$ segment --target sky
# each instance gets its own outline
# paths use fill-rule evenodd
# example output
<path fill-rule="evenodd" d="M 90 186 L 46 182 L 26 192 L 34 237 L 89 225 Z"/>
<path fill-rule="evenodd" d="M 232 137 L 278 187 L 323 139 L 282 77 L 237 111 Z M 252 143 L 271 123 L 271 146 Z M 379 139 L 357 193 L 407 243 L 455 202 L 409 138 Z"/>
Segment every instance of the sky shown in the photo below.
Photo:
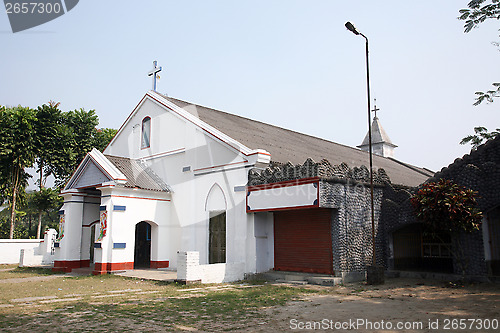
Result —
<path fill-rule="evenodd" d="M 101 127 L 118 128 L 152 85 L 148 72 L 156 59 L 163 70 L 156 91 L 176 98 L 355 147 L 361 143 L 368 130 L 365 55 L 365 39 L 346 30 L 344 23 L 350 21 L 369 38 L 371 93 L 375 99 L 381 124 L 396 146 L 395 159 L 437 171 L 470 151 L 470 147 L 458 143 L 478 125 L 492 130 L 500 127 L 500 101 L 473 106 L 476 91 L 487 90 L 500 79 L 500 50 L 491 43 L 498 40 L 499 21 L 487 22 L 465 35 L 462 21 L 458 20 L 459 9 L 465 8 L 469 0 L 374 1 L 266 0 L 239 1 L 229 0 L 145 0 L 141 1 L 109 0 L 82 0 L 71 11 L 52 21 L 22 32 L 12 33 L 6 12 L 0 7 L 0 105 L 37 107 L 51 100 L 61 103 L 60 108 L 65 111 L 83 108 L 97 110 Z"/>

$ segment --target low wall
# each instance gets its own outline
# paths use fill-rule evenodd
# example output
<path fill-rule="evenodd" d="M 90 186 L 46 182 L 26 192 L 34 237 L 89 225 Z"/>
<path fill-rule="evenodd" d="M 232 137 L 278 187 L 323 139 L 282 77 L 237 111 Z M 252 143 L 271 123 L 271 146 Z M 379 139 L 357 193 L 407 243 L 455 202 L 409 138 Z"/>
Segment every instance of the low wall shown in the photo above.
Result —
<path fill-rule="evenodd" d="M 52 265 L 54 261 L 54 243 L 57 233 L 54 229 L 50 229 L 44 232 L 44 239 L 0 239 L 0 264 L 19 264 L 20 267 L 27 266 Z"/>
<path fill-rule="evenodd" d="M 38 249 L 43 241 L 42 239 L 0 239 L 0 264 L 19 264 L 20 260 L 20 256 L 21 250 L 29 250 L 34 251 Z"/>
<path fill-rule="evenodd" d="M 214 283 L 231 282 L 241 280 L 244 278 L 245 263 L 224 263 L 203 265 L 199 265 L 199 252 L 193 251 L 188 251 L 186 252 L 178 252 L 177 273 L 177 280 L 184 283 L 192 283 L 196 282 L 207 283 Z"/>

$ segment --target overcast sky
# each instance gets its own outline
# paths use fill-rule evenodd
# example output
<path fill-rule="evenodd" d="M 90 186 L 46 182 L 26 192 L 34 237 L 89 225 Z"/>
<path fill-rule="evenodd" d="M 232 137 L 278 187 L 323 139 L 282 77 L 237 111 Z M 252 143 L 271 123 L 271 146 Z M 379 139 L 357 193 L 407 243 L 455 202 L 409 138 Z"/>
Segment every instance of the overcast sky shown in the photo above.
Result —
<path fill-rule="evenodd" d="M 499 21 L 489 22 L 467 34 L 463 34 L 463 22 L 457 19 L 459 9 L 465 8 L 469 0 L 373 1 L 268 0 L 264 1 L 162 0 L 127 1 L 109 0 L 84 0 L 68 13 L 39 27 L 13 34 L 4 9 L 0 10 L 1 61 L 0 66 L 0 105 L 35 107 L 51 100 L 60 102 L 63 111 L 82 108 L 96 110 L 102 127 L 118 128 L 152 85 L 147 73 L 156 59 L 163 68 L 157 91 L 177 98 L 352 146 L 360 145 L 367 131 L 364 39 L 347 31 L 343 25 L 350 20 L 369 38 L 372 96 L 376 98 L 381 122 L 393 142 L 399 146 L 395 151 L 395 157 L 403 161 L 437 171 L 469 151 L 470 146 L 459 146 L 459 141 L 479 125 L 492 129 L 500 127 L 500 101 L 473 107 L 475 91 L 490 89 L 491 83 L 500 81 L 500 52 L 491 42 L 498 41 Z"/>

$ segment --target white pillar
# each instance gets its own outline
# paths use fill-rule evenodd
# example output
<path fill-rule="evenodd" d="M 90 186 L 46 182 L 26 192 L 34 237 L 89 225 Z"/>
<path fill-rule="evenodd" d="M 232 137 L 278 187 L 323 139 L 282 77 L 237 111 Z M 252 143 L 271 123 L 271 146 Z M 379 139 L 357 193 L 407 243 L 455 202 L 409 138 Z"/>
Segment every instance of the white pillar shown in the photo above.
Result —
<path fill-rule="evenodd" d="M 98 188 L 101 192 L 101 201 L 99 209 L 99 222 L 96 228 L 96 237 L 94 253 L 94 269 L 93 274 L 97 275 L 100 274 L 105 274 L 111 271 L 113 246 L 112 237 L 112 208 L 113 210 L 111 195 L 111 190 L 110 186 L 105 188 Z"/>
<path fill-rule="evenodd" d="M 84 200 L 84 194 L 72 190 L 72 192 L 62 193 L 64 200 L 64 204 L 59 212 L 60 220 L 60 226 L 57 239 L 55 245 L 55 251 L 54 270 L 58 271 L 71 272 L 72 269 L 81 267 L 81 245 L 82 223 Z"/>
<path fill-rule="evenodd" d="M 199 262 L 199 251 L 179 251 L 177 261 L 177 279 L 179 282 L 189 284 L 187 283 L 201 282 L 201 274 Z"/>

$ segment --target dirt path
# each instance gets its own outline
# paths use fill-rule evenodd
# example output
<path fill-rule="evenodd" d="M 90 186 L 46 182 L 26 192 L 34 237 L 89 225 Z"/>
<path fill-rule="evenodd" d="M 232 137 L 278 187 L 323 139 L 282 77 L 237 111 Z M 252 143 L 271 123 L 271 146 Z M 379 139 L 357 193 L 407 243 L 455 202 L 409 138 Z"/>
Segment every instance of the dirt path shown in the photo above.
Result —
<path fill-rule="evenodd" d="M 68 277 L 64 275 L 49 275 L 47 276 L 40 276 L 30 277 L 18 278 L 0 279 L 0 283 L 20 283 L 38 281 L 45 281 L 57 278 L 64 277 Z"/>
<path fill-rule="evenodd" d="M 248 331 L 266 332 L 271 331 L 289 331 L 312 332 L 317 331 L 356 332 L 500 332 L 500 285 L 484 284 L 465 286 L 451 286 L 441 282 L 427 282 L 423 284 L 421 280 L 399 279 L 392 279 L 382 286 L 374 287 L 359 283 L 337 288 L 331 294 L 307 296 L 304 302 L 294 302 L 285 307 L 267 309 L 268 321 L 259 329 L 253 329 Z M 491 327 L 485 330 L 486 325 Z"/>

